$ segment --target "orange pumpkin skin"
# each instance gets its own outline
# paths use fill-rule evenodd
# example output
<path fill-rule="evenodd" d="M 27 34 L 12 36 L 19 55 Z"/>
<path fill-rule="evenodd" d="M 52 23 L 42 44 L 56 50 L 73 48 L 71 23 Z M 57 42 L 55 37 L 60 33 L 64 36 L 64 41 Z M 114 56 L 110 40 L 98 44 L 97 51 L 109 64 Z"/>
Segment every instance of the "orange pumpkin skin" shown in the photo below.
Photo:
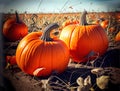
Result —
<path fill-rule="evenodd" d="M 69 48 L 71 57 L 73 58 L 75 62 L 85 62 L 88 60 L 84 60 L 86 56 L 91 52 L 89 51 L 93 51 L 95 52 L 100 54 L 98 55 L 102 55 L 105 51 L 106 53 L 106 51 L 108 47 L 108 39 L 106 34 L 102 27 L 99 25 L 84 25 L 86 26 L 82 25 L 84 26 L 80 25 L 68 25 L 70 26 L 66 26 L 62 31 L 60 35 L 60 39 L 62 40 L 66 43 Z"/>
<path fill-rule="evenodd" d="M 18 65 L 22 70 L 23 71 L 31 75 L 33 75 L 34 71 L 38 68 L 43 68 L 45 69 L 41 71 L 35 76 L 49 76 L 52 72 L 53 71 L 57 71 L 59 73 L 63 72 L 66 68 L 68 64 L 69 60 L 69 52 L 68 48 L 65 43 L 57 38 L 52 38 L 52 41 L 45 41 L 40 39 L 40 37 L 41 37 L 43 33 L 41 32 L 34 32 L 30 33 L 21 40 L 17 48 L 16 53 L 16 60 Z"/>
<path fill-rule="evenodd" d="M 19 20 L 19 22 L 17 22 L 17 19 L 12 19 L 14 18 L 6 20 L 3 26 L 3 34 L 5 37 L 6 38 L 10 41 L 16 41 L 22 38 L 28 34 L 28 26 L 27 28 L 26 24 Z"/>

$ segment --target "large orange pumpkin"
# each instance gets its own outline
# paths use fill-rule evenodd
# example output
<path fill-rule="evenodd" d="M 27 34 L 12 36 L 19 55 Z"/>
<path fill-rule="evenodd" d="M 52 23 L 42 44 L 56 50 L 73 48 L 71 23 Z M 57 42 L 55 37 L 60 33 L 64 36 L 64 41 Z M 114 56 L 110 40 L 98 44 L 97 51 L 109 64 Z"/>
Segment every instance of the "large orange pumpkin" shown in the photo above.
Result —
<path fill-rule="evenodd" d="M 5 37 L 6 38 L 8 39 L 6 40 L 12 41 L 16 41 L 22 38 L 28 34 L 28 28 L 25 23 L 20 20 L 17 11 L 16 14 L 16 18 L 11 18 L 7 20 L 6 20 L 3 26 L 3 34 Z"/>
<path fill-rule="evenodd" d="M 108 47 L 108 39 L 106 34 L 104 30 L 100 25 L 96 24 L 88 24 L 86 20 L 86 17 L 87 11 L 84 11 L 82 15 L 81 14 L 81 19 L 80 23 L 82 24 L 78 25 L 79 24 L 69 25 L 67 26 L 61 31 L 60 38 L 62 40 L 66 43 L 69 48 L 70 52 L 70 56 L 74 59 L 75 62 L 85 62 L 87 61 L 87 57 L 89 56 L 91 52 L 96 54 L 96 53 L 100 55 L 101 55 L 106 52 L 106 51 Z"/>
<path fill-rule="evenodd" d="M 42 32 L 34 32 L 30 33 L 22 39 L 18 45 L 16 52 L 16 60 L 18 65 L 22 70 L 23 71 L 31 75 L 42 76 L 49 76 L 52 72 L 53 71 L 57 71 L 59 73 L 63 72 L 66 68 L 68 64 L 69 60 L 69 52 L 68 48 L 64 42 L 58 38 L 55 37 L 51 38 L 50 35 L 50 31 L 51 31 L 56 28 L 58 28 L 58 24 L 55 23 L 50 25 L 44 30 L 43 34 Z"/>

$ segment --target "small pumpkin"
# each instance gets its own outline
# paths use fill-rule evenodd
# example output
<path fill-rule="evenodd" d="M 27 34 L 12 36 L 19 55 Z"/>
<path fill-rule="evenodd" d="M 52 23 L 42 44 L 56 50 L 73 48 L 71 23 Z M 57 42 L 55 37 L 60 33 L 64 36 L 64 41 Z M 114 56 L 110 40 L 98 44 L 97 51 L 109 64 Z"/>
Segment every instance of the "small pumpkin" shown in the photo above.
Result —
<path fill-rule="evenodd" d="M 14 54 L 13 56 L 7 55 L 6 58 L 6 62 L 10 64 L 11 65 L 16 65 L 17 64 L 16 61 L 16 56 Z"/>
<path fill-rule="evenodd" d="M 15 12 L 16 16 L 16 18 L 11 18 L 5 21 L 5 23 L 3 25 L 3 34 L 7 40 L 12 41 L 16 41 L 21 39 L 28 34 L 28 28 L 26 24 L 20 20 L 17 12 Z"/>
<path fill-rule="evenodd" d="M 116 34 L 115 39 L 115 41 L 120 41 L 120 31 Z"/>
<path fill-rule="evenodd" d="M 88 24 L 86 20 L 86 17 L 87 11 L 84 11 L 81 16 L 81 18 L 80 25 L 69 25 L 64 28 L 61 32 L 60 35 L 60 39 L 64 41 L 69 48 L 70 52 L 70 55 L 73 60 L 73 61 L 78 62 L 87 62 L 87 57 L 92 54 L 97 54 L 101 55 L 105 53 L 108 47 L 108 39 L 107 35 L 104 30 L 100 25 L 96 24 Z"/>
<path fill-rule="evenodd" d="M 116 31 L 116 28 L 114 26 L 109 28 L 109 32 L 112 33 Z"/>
<path fill-rule="evenodd" d="M 77 20 L 72 20 L 74 21 L 68 20 L 66 20 L 66 21 L 62 23 L 62 28 L 63 28 L 71 24 L 79 24 L 79 21 Z"/>
<path fill-rule="evenodd" d="M 5 57 L 6 65 L 5 69 L 7 69 L 14 66 L 15 65 L 17 65 L 16 60 L 16 56 L 15 55 L 11 56 L 10 55 L 6 55 Z"/>
<path fill-rule="evenodd" d="M 100 24 L 104 30 L 105 29 L 109 26 L 108 25 L 109 21 L 103 18 L 101 18 L 97 19 L 95 22 L 94 20 L 92 24 Z"/>
<path fill-rule="evenodd" d="M 69 20 L 67 20 L 62 23 L 62 27 L 64 27 L 71 24 L 71 21 Z"/>
<path fill-rule="evenodd" d="M 81 23 L 77 20 L 74 20 L 73 19 L 72 24 L 78 24 Z"/>
<path fill-rule="evenodd" d="M 104 29 L 108 27 L 109 20 L 108 22 L 108 20 L 104 20 L 100 22 L 100 24 Z"/>
<path fill-rule="evenodd" d="M 23 71 L 31 75 L 40 76 L 49 76 L 53 71 L 57 71 L 59 73 L 63 72 L 66 68 L 68 64 L 69 60 L 69 51 L 67 46 L 63 41 L 58 38 L 55 37 L 51 38 L 50 35 L 50 31 L 59 27 L 57 23 L 52 23 L 54 24 L 50 24 L 44 31 L 45 32 L 32 32 L 27 35 L 22 39 L 18 45 L 16 52 L 16 60 L 18 65 L 21 69 Z"/>
<path fill-rule="evenodd" d="M 100 24 L 100 20 L 98 19 L 94 21 L 93 20 L 92 24 Z"/>

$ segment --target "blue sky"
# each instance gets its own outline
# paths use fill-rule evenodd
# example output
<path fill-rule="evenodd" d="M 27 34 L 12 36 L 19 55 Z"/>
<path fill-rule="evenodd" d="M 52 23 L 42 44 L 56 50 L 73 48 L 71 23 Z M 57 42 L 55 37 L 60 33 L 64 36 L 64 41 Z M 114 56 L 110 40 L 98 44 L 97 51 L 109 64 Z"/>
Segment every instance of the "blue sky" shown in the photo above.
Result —
<path fill-rule="evenodd" d="M 120 0 L 6 0 L 2 1 L 0 0 L 0 12 L 6 12 L 4 13 L 10 12 L 14 12 L 16 10 L 21 13 L 27 11 L 29 13 L 37 13 L 41 12 L 46 13 L 53 13 L 58 12 L 56 13 L 71 12 L 79 12 L 84 10 L 85 8 L 88 11 L 98 11 L 96 12 L 105 11 L 112 11 L 116 10 L 120 11 Z"/>

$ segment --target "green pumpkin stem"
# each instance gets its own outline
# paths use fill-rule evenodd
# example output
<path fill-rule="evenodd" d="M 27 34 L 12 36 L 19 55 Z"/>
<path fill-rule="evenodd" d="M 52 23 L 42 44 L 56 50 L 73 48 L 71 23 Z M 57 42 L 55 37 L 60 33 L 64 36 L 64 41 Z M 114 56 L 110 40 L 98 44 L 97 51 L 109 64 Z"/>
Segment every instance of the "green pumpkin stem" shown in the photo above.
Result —
<path fill-rule="evenodd" d="M 20 23 L 19 15 L 18 14 L 16 10 L 15 12 L 16 18 L 16 22 L 19 23 Z"/>
<path fill-rule="evenodd" d="M 50 32 L 54 29 L 58 28 L 60 26 L 56 23 L 52 23 L 54 24 L 51 24 L 45 28 L 45 29 L 42 36 L 41 35 L 41 40 L 48 41 L 52 41 L 52 38 L 50 36 Z"/>
<path fill-rule="evenodd" d="M 83 25 L 88 25 L 86 18 L 87 11 L 85 9 L 81 15 L 80 20 L 80 25 L 85 26 Z"/>

